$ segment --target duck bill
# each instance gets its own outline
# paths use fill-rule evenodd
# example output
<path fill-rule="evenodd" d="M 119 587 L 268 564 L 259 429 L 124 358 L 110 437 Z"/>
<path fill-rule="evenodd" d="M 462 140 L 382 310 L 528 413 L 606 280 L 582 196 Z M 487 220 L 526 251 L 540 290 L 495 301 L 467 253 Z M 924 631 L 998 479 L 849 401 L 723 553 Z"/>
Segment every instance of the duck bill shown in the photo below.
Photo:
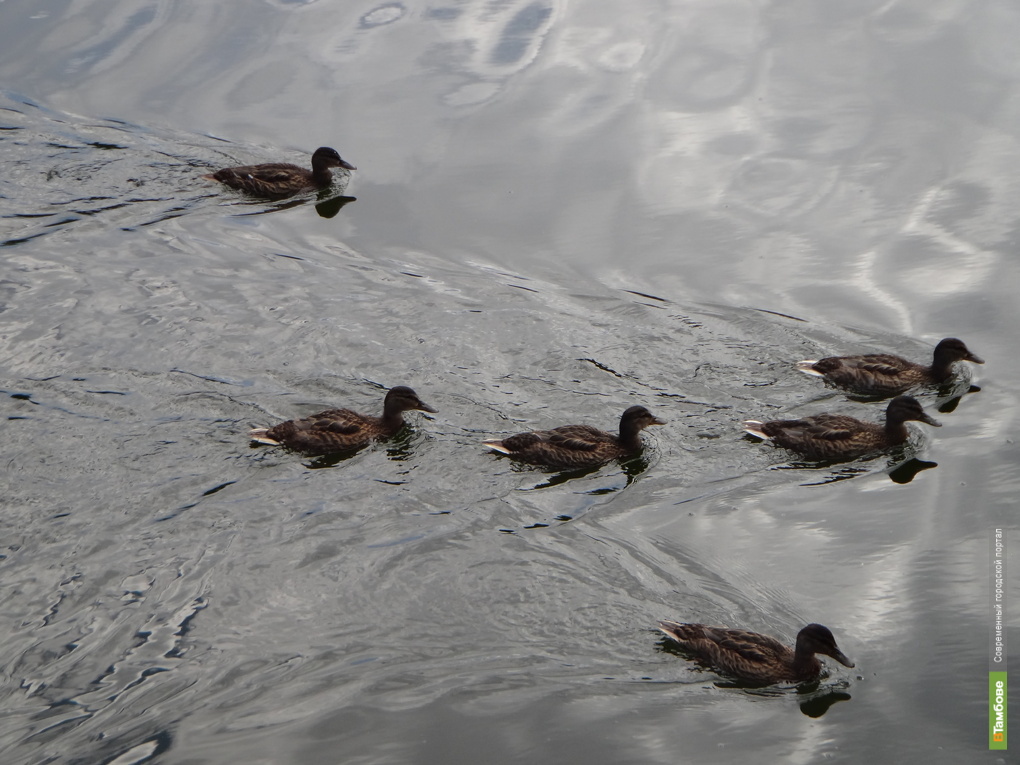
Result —
<path fill-rule="evenodd" d="M 653 425 L 665 425 L 668 421 L 663 420 L 657 417 L 653 417 L 652 421 L 648 424 Z"/>
<path fill-rule="evenodd" d="M 341 167 L 348 170 L 357 170 L 357 167 L 350 163 L 342 159 L 341 158 L 339 165 Z"/>
<path fill-rule="evenodd" d="M 920 421 L 928 424 L 935 427 L 941 427 L 941 423 L 929 415 L 924 412 L 919 419 Z"/>
<path fill-rule="evenodd" d="M 423 402 L 419 401 L 419 405 L 417 407 L 418 410 L 424 411 L 430 413 L 436 413 L 439 411 L 434 408 Z"/>
<path fill-rule="evenodd" d="M 855 663 L 848 658 L 847 656 L 837 649 L 834 649 L 833 653 L 827 654 L 844 666 L 848 668 L 855 668 Z"/>
<path fill-rule="evenodd" d="M 984 360 L 972 353 L 968 351 L 967 355 L 962 359 L 976 364 L 985 364 Z"/>

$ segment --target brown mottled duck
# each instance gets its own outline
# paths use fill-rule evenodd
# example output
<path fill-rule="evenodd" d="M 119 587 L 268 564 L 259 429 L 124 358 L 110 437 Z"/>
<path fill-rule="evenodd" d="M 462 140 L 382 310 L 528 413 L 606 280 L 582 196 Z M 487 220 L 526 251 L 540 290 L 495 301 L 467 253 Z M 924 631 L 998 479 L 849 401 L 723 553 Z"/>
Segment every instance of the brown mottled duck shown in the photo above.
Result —
<path fill-rule="evenodd" d="M 640 431 L 647 426 L 665 424 L 663 420 L 656 418 L 644 406 L 632 406 L 623 413 L 620 422 L 619 434 L 615 435 L 586 425 L 566 425 L 549 430 L 522 433 L 500 440 L 487 441 L 483 444 L 496 452 L 507 455 L 514 459 L 534 464 L 566 469 L 595 467 L 614 459 L 635 455 L 642 450 Z"/>
<path fill-rule="evenodd" d="M 381 417 L 363 415 L 348 409 L 327 410 L 303 419 L 290 420 L 269 428 L 256 428 L 251 431 L 252 440 L 261 444 L 280 445 L 311 455 L 318 455 L 360 449 L 374 440 L 389 438 L 397 434 L 404 426 L 403 412 L 413 410 L 435 413 L 435 409 L 424 403 L 410 387 L 397 386 L 387 391 Z"/>
<path fill-rule="evenodd" d="M 355 166 L 342 159 L 336 150 L 328 147 L 320 147 L 312 154 L 312 170 L 288 163 L 271 163 L 249 166 L 241 166 L 225 168 L 202 177 L 221 182 L 230 187 L 258 196 L 273 198 L 280 198 L 315 189 L 327 188 L 332 182 L 331 168 L 339 167 L 348 170 L 357 170 Z"/>
<path fill-rule="evenodd" d="M 903 444 L 908 439 L 907 421 L 920 421 L 939 428 L 941 424 L 925 413 L 917 400 L 909 396 L 901 396 L 890 401 L 886 409 L 885 424 L 865 422 L 846 415 L 824 413 L 795 420 L 780 420 L 765 422 L 750 420 L 743 423 L 744 430 L 757 437 L 772 440 L 774 444 L 798 453 L 809 460 L 849 460 Z"/>
<path fill-rule="evenodd" d="M 912 388 L 924 385 L 939 385 L 953 377 L 955 363 L 961 360 L 983 365 L 983 360 L 971 352 L 963 342 L 956 338 L 946 338 L 939 342 L 934 351 L 932 364 L 928 366 L 912 362 L 898 356 L 887 354 L 875 354 L 827 358 L 797 362 L 797 368 L 806 374 L 821 377 L 833 385 L 861 395 L 886 397 L 898 395 Z"/>
<path fill-rule="evenodd" d="M 660 621 L 659 630 L 699 661 L 735 678 L 756 683 L 769 684 L 786 682 L 799 683 L 816 679 L 822 671 L 822 665 L 815 654 L 829 656 L 850 669 L 856 665 L 840 651 L 830 630 L 821 624 L 809 624 L 798 632 L 795 648 L 791 649 L 772 637 L 744 630 L 669 621 Z"/>

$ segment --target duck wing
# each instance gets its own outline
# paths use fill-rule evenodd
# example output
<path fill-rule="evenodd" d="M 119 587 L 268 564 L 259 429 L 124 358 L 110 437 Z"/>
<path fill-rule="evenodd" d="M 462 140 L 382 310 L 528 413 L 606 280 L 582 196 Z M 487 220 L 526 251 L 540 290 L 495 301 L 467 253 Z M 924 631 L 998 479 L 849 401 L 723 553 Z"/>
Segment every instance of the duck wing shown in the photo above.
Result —
<path fill-rule="evenodd" d="M 808 437 L 828 441 L 840 441 L 850 439 L 859 428 L 860 422 L 853 418 L 843 415 L 822 414 L 807 418 L 803 422 L 808 423 L 805 432 Z"/>
<path fill-rule="evenodd" d="M 283 422 L 265 431 L 252 431 L 253 438 L 263 443 L 277 443 L 311 455 L 322 454 L 361 448 L 379 435 L 372 426 L 376 420 L 345 409 L 324 411 L 303 419 Z"/>
<path fill-rule="evenodd" d="M 730 629 L 722 630 L 713 630 L 708 630 L 719 647 L 727 652 L 748 662 L 761 663 L 772 661 L 778 655 L 786 654 L 789 649 L 777 640 L 769 636 L 747 631 Z"/>
<path fill-rule="evenodd" d="M 851 375 L 858 373 L 887 376 L 893 376 L 918 366 L 898 356 L 887 354 L 870 354 L 868 355 L 824 358 L 814 364 L 814 369 L 826 375 Z"/>
<path fill-rule="evenodd" d="M 230 187 L 258 195 L 272 197 L 288 196 L 315 185 L 311 171 L 288 163 L 268 163 L 261 165 L 225 168 L 205 177 L 221 182 Z"/>
<path fill-rule="evenodd" d="M 268 163 L 254 166 L 241 166 L 222 169 L 213 174 L 216 179 L 225 182 L 229 180 L 245 181 L 252 180 L 275 184 L 291 180 L 297 175 L 302 175 L 309 172 L 305 169 L 289 163 Z"/>
<path fill-rule="evenodd" d="M 857 358 L 850 366 L 868 373 L 883 376 L 895 376 L 907 370 L 915 368 L 917 365 L 897 356 L 886 354 L 875 354 Z"/>
<path fill-rule="evenodd" d="M 559 451 L 590 452 L 595 450 L 612 437 L 590 426 L 575 425 L 561 427 L 546 431 L 534 431 L 517 434 L 502 440 L 501 445 L 510 452 L 520 452 L 534 448 L 554 448 Z"/>
<path fill-rule="evenodd" d="M 349 409 L 328 410 L 302 419 L 285 421 L 267 430 L 266 435 L 270 438 L 289 445 L 298 444 L 306 446 L 308 440 L 324 439 L 328 441 L 356 437 L 365 429 L 366 423 L 365 417 Z"/>
<path fill-rule="evenodd" d="M 545 440 L 552 445 L 560 448 L 583 452 L 591 452 L 614 440 L 612 436 L 591 426 L 579 425 L 564 426 L 545 432 Z"/>
<path fill-rule="evenodd" d="M 597 466 L 622 454 L 623 450 L 614 436 L 589 426 L 571 425 L 544 431 L 527 432 L 514 435 L 500 441 L 484 442 L 489 448 L 527 462 L 546 466 L 571 469 Z"/>
<path fill-rule="evenodd" d="M 822 414 L 796 420 L 784 420 L 768 422 L 763 425 L 762 429 L 768 436 L 782 440 L 801 441 L 820 440 L 833 442 L 845 440 L 851 438 L 855 430 L 855 425 L 860 426 L 859 421 L 845 415 Z"/>
<path fill-rule="evenodd" d="M 369 423 L 365 416 L 348 409 L 335 409 L 325 411 L 302 420 L 296 421 L 296 424 L 302 424 L 306 430 L 326 432 L 342 435 L 356 435 L 364 430 Z"/>
<path fill-rule="evenodd" d="M 924 367 L 897 356 L 886 354 L 873 354 L 864 356 L 850 357 L 834 357 L 821 360 L 813 365 L 813 370 L 827 379 L 830 383 L 864 395 L 877 395 L 886 396 L 898 394 L 924 381 L 926 372 Z"/>
<path fill-rule="evenodd" d="M 491 445 L 497 445 L 501 447 L 503 452 L 508 454 L 520 452 L 540 444 L 544 441 L 542 432 L 523 432 L 498 441 L 486 442 Z"/>
<path fill-rule="evenodd" d="M 661 621 L 659 627 L 661 631 L 676 641 L 686 650 L 703 662 L 734 675 L 754 679 L 761 679 L 767 676 L 790 655 L 790 650 L 777 640 L 766 635 L 743 630 L 667 621 Z"/>

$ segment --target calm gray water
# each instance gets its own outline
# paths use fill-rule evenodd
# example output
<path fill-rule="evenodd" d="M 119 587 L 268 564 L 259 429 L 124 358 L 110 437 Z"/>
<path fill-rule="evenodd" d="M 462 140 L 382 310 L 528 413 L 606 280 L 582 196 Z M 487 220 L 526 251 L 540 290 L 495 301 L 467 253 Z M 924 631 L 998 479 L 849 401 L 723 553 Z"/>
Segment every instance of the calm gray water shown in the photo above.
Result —
<path fill-rule="evenodd" d="M 1003 1 L 621 3 L 613 0 L 425 3 L 36 1 L 0 3 L 0 410 L 6 418 L 0 449 L 0 761 L 7 763 L 457 763 L 1006 762 L 986 745 L 992 530 L 1016 527 L 1019 238 L 1020 6 Z M 886 351 L 924 360 L 943 336 L 959 336 L 988 363 L 972 370 L 976 391 L 959 399 L 923 397 L 944 427 L 918 428 L 907 453 L 821 469 L 791 463 L 789 454 L 743 437 L 738 422 L 835 410 L 878 419 L 882 404 L 856 402 L 794 371 L 793 361 L 837 353 Z M 857 669 L 834 665 L 816 686 L 744 690 L 664 649 L 653 628 L 659 618 L 737 625 L 791 639 L 807 621 L 828 624 Z M 402 437 L 337 462 L 248 445 L 247 430 L 336 405 L 372 412 L 392 385 L 410 384 L 435 408 Z M 482 439 L 578 421 L 612 428 L 624 408 L 640 402 L 670 423 L 647 433 L 643 459 L 573 477 L 516 466 L 481 449 Z M 305 162 L 316 145 L 331 145 L 358 167 L 335 205 L 252 202 L 200 178 L 213 167 L 272 160 Z M 1020 595 L 1011 584 L 1007 614 L 1015 639 Z"/>

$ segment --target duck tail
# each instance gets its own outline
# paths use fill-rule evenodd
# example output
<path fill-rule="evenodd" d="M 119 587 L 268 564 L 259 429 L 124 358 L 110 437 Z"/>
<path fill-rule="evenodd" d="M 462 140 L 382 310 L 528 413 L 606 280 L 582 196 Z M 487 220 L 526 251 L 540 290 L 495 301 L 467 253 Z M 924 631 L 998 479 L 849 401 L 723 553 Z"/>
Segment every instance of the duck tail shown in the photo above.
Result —
<path fill-rule="evenodd" d="M 763 431 L 764 423 L 760 421 L 752 420 L 747 420 L 742 423 L 742 428 L 749 434 L 764 439 L 769 439 L 770 437 Z"/>
<path fill-rule="evenodd" d="M 682 626 L 681 623 L 670 620 L 660 620 L 658 623 L 658 629 L 668 635 L 673 636 L 676 628 Z"/>
<path fill-rule="evenodd" d="M 695 625 L 669 620 L 660 620 L 658 624 L 658 630 L 668 637 L 679 643 L 684 644 L 693 637 L 698 637 L 700 633 L 701 625 Z"/>
<path fill-rule="evenodd" d="M 804 360 L 796 363 L 796 368 L 800 371 L 811 376 L 824 377 L 824 374 L 815 368 L 815 366 L 818 362 L 818 360 Z"/>
<path fill-rule="evenodd" d="M 279 445 L 280 442 L 267 436 L 268 428 L 255 428 L 250 431 L 250 437 L 252 441 L 259 443 L 270 445 Z"/>

